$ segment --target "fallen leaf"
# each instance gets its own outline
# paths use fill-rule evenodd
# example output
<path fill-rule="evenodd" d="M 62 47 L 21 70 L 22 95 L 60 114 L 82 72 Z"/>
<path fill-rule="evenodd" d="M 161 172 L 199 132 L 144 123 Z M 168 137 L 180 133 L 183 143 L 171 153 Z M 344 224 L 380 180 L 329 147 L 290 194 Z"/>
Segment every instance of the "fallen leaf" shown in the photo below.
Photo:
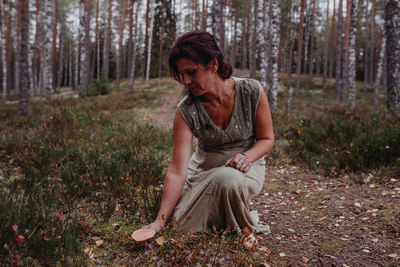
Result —
<path fill-rule="evenodd" d="M 165 239 L 164 236 L 159 236 L 159 237 L 155 239 L 155 242 L 159 245 L 163 245 L 165 243 Z"/>
<path fill-rule="evenodd" d="M 309 261 L 309 259 L 303 256 L 302 257 L 302 262 L 304 263 L 308 263 Z"/>
<path fill-rule="evenodd" d="M 285 257 L 286 255 L 286 254 L 282 252 L 280 253 L 279 254 L 280 257 Z"/>
<path fill-rule="evenodd" d="M 23 235 L 17 235 L 14 240 L 14 242 L 18 245 L 16 246 L 20 246 L 24 243 L 25 239 Z"/>
<path fill-rule="evenodd" d="M 250 251 L 255 250 L 256 246 L 258 243 L 254 235 L 252 234 L 250 234 L 244 238 L 243 243 L 244 247 L 248 250 Z"/>
<path fill-rule="evenodd" d="M 245 227 L 241 229 L 242 234 L 245 235 L 249 235 L 250 234 L 250 230 L 246 227 Z"/>
<path fill-rule="evenodd" d="M 398 254 L 394 253 L 392 254 L 388 254 L 389 257 L 394 258 L 398 257 Z"/>
<path fill-rule="evenodd" d="M 105 242 L 102 240 L 97 240 L 95 243 L 96 246 L 99 247 Z"/>

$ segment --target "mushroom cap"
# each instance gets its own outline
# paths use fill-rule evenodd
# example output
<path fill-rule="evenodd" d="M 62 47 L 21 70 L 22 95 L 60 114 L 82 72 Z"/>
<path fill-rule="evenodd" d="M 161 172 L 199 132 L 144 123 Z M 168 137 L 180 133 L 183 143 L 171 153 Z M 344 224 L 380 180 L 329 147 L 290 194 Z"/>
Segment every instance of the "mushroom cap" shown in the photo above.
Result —
<path fill-rule="evenodd" d="M 156 233 L 153 229 L 139 229 L 135 231 L 134 231 L 131 236 L 132 238 L 133 239 L 138 242 L 143 242 L 148 240 L 154 237 Z"/>

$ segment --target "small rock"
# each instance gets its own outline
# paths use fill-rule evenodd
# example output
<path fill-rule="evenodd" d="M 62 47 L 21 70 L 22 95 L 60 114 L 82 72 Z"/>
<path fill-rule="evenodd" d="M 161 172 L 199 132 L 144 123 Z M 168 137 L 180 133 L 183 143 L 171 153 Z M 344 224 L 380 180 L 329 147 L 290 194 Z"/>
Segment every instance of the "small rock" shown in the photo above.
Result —
<path fill-rule="evenodd" d="M 375 185 L 374 184 L 370 184 L 369 187 L 371 188 L 375 188 Z"/>
<path fill-rule="evenodd" d="M 370 253 L 370 251 L 366 249 L 361 250 L 366 253 Z"/>
<path fill-rule="evenodd" d="M 285 257 L 286 255 L 286 254 L 282 252 L 280 253 L 279 254 L 280 257 Z"/>
<path fill-rule="evenodd" d="M 362 207 L 360 203 L 359 202 L 355 202 L 354 205 L 355 206 L 361 208 Z"/>

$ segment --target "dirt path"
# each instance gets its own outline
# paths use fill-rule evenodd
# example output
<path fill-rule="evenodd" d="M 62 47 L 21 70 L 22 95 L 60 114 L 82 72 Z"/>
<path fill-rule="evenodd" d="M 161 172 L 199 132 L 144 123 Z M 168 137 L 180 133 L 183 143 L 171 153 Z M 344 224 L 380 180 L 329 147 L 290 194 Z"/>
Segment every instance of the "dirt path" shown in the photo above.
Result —
<path fill-rule="evenodd" d="M 272 266 L 400 266 L 400 179 L 393 179 L 386 184 L 375 183 L 376 177 L 369 176 L 363 185 L 354 184 L 349 177 L 335 179 L 321 177 L 307 173 L 302 167 L 287 165 L 279 166 L 274 162 L 268 166 L 263 191 L 250 203 L 251 209 L 257 209 L 262 220 L 270 225 L 272 233 L 266 236 L 259 236 L 260 243 L 271 249 L 270 259 Z M 162 106 L 151 111 L 151 120 L 166 129 L 172 127 L 174 107 L 182 97 L 181 89 L 176 87 L 170 89 L 165 96 Z"/>

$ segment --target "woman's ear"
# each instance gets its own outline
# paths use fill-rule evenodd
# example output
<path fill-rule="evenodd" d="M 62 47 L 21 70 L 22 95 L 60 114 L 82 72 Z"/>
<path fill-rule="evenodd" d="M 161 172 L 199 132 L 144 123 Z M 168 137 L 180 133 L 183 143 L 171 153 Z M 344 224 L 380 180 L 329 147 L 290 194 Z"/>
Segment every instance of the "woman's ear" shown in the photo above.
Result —
<path fill-rule="evenodd" d="M 218 68 L 218 60 L 216 58 L 212 58 L 214 59 L 211 59 L 207 66 L 209 70 L 210 69 L 213 72 L 215 72 L 213 73 L 217 72 Z"/>

